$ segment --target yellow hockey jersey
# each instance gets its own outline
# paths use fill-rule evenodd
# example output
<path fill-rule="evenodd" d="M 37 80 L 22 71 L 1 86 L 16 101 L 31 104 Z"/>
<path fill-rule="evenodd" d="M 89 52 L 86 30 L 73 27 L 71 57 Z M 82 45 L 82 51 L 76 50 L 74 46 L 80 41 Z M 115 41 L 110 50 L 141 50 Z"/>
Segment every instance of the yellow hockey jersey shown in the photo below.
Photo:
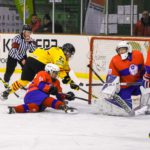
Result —
<path fill-rule="evenodd" d="M 57 65 L 58 67 L 59 65 L 60 71 L 60 72 L 58 76 L 61 78 L 64 78 L 70 70 L 69 63 L 64 54 L 63 50 L 61 48 L 57 47 L 51 47 L 51 48 L 47 50 L 40 48 L 34 49 L 36 50 L 32 53 L 31 53 L 29 57 L 31 57 L 39 61 L 44 64 L 52 63 Z"/>

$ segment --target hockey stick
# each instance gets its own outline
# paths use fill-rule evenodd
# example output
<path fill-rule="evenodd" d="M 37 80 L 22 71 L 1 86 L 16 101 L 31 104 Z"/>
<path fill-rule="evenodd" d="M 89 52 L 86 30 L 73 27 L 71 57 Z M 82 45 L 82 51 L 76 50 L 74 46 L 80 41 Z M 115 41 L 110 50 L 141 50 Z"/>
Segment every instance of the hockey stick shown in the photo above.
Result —
<path fill-rule="evenodd" d="M 2 82 L 6 88 L 9 88 L 9 86 L 0 76 L 0 81 L 2 81 Z M 18 98 L 21 97 L 16 93 L 14 91 L 14 95 Z"/>
<path fill-rule="evenodd" d="M 87 91 L 80 87 L 83 86 L 83 83 L 80 82 L 76 76 L 73 70 L 72 69 L 69 73 L 69 76 L 73 79 L 75 83 L 73 84 L 77 83 L 78 87 L 79 85 L 79 90 L 80 90 L 87 94 L 92 96 L 92 97 L 97 99 L 99 97 L 94 96 L 96 95 L 91 94 Z"/>
<path fill-rule="evenodd" d="M 72 80 L 73 78 L 73 80 L 77 85 L 82 86 L 83 86 L 83 83 L 79 81 L 79 80 L 76 76 L 74 71 L 72 70 L 69 71 L 69 76 L 70 76 Z"/>
<path fill-rule="evenodd" d="M 79 100 L 87 101 L 88 103 L 89 100 L 84 98 L 75 96 L 74 98 L 81 99 Z"/>
<path fill-rule="evenodd" d="M 85 93 L 92 96 L 94 98 L 98 99 L 98 97 L 90 93 L 82 88 L 80 87 L 83 86 L 83 83 L 81 83 L 77 86 L 79 86 L 79 90 L 83 91 Z M 72 84 L 77 85 L 76 83 L 72 83 Z"/>
<path fill-rule="evenodd" d="M 102 83 L 106 83 L 104 81 L 96 72 L 90 65 L 87 65 L 87 66 L 99 79 Z"/>
<path fill-rule="evenodd" d="M 92 94 L 80 87 L 79 88 L 80 90 L 87 94 L 92 96 L 94 98 L 98 99 L 98 97 Z"/>
<path fill-rule="evenodd" d="M 133 111 L 131 109 L 126 103 L 119 95 L 115 94 L 112 96 L 117 103 L 125 110 L 128 114 L 133 116 Z M 99 78 L 102 83 L 106 83 L 104 81 L 96 72 L 90 65 L 88 65 L 86 66 L 90 68 L 90 71 L 91 69 L 93 73 Z"/>
<path fill-rule="evenodd" d="M 116 85 L 127 86 L 133 86 L 142 85 L 142 82 L 134 82 L 136 83 L 132 82 L 123 82 L 121 83 L 98 83 L 86 84 L 86 86 L 101 86 L 105 85 L 112 86 Z"/>

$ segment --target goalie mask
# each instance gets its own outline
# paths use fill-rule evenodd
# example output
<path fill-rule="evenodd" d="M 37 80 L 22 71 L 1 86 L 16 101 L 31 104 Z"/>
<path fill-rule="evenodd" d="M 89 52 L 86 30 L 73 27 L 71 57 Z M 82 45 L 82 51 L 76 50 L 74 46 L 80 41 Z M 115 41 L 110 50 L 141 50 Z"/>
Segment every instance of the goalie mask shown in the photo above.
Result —
<path fill-rule="evenodd" d="M 63 45 L 62 48 L 63 51 L 67 58 L 72 57 L 70 56 L 74 55 L 75 51 L 75 49 L 73 45 L 69 43 L 67 43 Z"/>
<path fill-rule="evenodd" d="M 56 78 L 60 70 L 58 66 L 54 64 L 50 63 L 45 66 L 45 71 L 49 73 L 50 74 L 52 78 Z"/>
<path fill-rule="evenodd" d="M 128 58 L 129 53 L 132 53 L 132 49 L 130 45 L 127 41 L 121 41 L 118 45 L 116 49 L 116 52 L 120 55 L 122 60 L 124 60 Z"/>

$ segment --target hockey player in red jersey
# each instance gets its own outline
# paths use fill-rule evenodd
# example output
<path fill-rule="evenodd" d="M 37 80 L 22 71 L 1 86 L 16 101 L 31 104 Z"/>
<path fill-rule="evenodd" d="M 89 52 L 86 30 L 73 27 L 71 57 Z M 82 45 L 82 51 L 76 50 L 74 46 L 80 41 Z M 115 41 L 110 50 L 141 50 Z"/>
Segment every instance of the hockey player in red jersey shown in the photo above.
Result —
<path fill-rule="evenodd" d="M 120 77 L 120 82 L 126 82 L 126 83 L 130 82 L 134 83 L 138 82 L 142 82 L 142 78 L 144 73 L 144 60 L 143 55 L 140 51 L 136 50 L 132 51 L 132 48 L 130 44 L 126 41 L 121 41 L 118 45 L 116 49 L 117 55 L 114 56 L 111 61 L 109 67 L 109 71 L 106 82 L 113 76 L 117 76 Z M 118 91 L 118 95 L 125 101 L 128 106 L 132 109 L 132 101 L 131 96 L 134 95 L 141 95 L 140 86 L 138 85 L 134 85 L 129 86 L 120 86 L 120 88 Z"/>
<path fill-rule="evenodd" d="M 29 86 L 26 94 L 24 98 L 24 104 L 18 106 L 12 107 L 8 107 L 9 109 L 9 113 L 18 113 L 35 112 L 39 112 L 43 111 L 48 107 L 50 107 L 54 109 L 60 109 L 65 111 L 66 113 L 69 109 L 70 110 L 74 108 L 67 107 L 64 102 L 64 99 L 73 100 L 74 100 L 74 94 L 71 92 L 66 93 L 68 94 L 63 94 L 62 91 L 59 80 L 58 81 L 57 76 L 60 70 L 58 66 L 50 63 L 45 66 L 45 71 L 41 71 L 37 73 L 31 84 Z M 55 98 L 54 98 L 48 95 L 54 95 L 57 97 Z"/>

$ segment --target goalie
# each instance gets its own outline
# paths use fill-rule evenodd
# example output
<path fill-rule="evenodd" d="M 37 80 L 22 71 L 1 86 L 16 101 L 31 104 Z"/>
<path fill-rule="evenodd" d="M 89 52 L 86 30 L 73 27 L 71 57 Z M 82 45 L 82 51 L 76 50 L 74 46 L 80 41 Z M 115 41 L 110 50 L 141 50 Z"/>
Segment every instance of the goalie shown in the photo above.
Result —
<path fill-rule="evenodd" d="M 118 45 L 116 49 L 117 55 L 114 56 L 111 61 L 109 67 L 108 75 L 106 81 L 106 82 L 110 83 L 111 82 L 116 83 L 116 86 L 110 87 L 106 85 L 102 88 L 102 92 L 105 93 L 112 95 L 117 94 L 121 98 L 123 103 L 123 107 L 125 104 L 127 108 L 132 111 L 133 109 L 132 101 L 131 96 L 136 95 L 141 95 L 140 86 L 141 85 L 136 85 L 137 82 L 142 82 L 142 78 L 144 73 L 144 58 L 141 52 L 137 50 L 132 51 L 132 48 L 130 44 L 126 41 L 121 41 Z M 117 87 L 117 83 L 119 83 L 119 80 L 118 78 L 120 78 L 120 82 L 131 83 L 135 83 L 135 85 L 128 85 L 128 84 L 121 86 L 118 84 L 118 86 Z M 110 102 L 117 106 L 122 107 L 115 99 L 112 99 L 108 102 Z"/>

